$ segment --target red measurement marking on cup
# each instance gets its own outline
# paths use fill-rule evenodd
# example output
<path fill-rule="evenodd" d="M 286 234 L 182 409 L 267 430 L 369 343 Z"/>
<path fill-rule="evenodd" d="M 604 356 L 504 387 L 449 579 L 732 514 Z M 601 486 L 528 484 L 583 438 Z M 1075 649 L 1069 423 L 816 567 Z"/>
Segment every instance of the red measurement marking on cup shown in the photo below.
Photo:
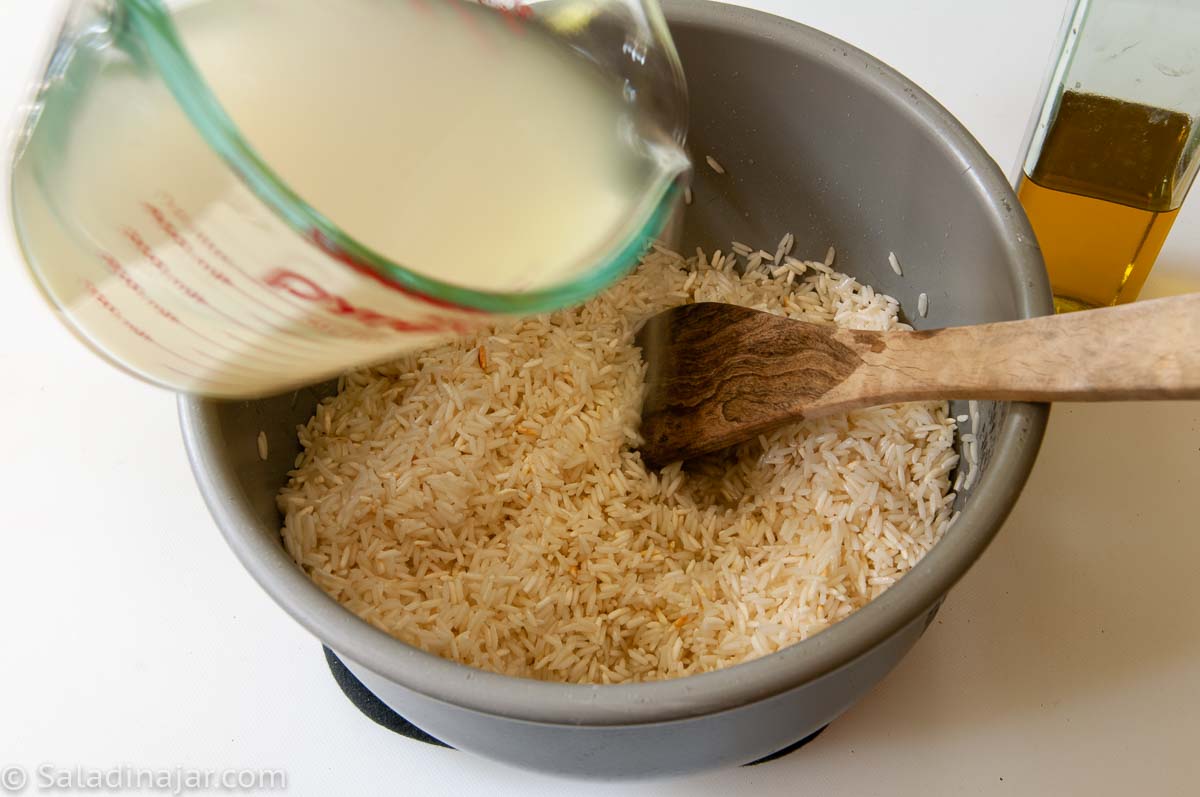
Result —
<path fill-rule="evenodd" d="M 146 293 L 143 285 L 139 282 L 109 253 L 101 253 L 101 258 L 118 280 L 165 319 L 178 325 L 192 335 L 219 350 L 230 351 L 230 350 L 180 319 L 172 312 L 160 304 Z M 260 357 L 250 352 L 238 352 L 237 356 L 244 359 L 257 360 L 260 366 L 264 365 L 273 367 L 281 365 L 280 361 Z M 220 358 L 202 349 L 196 349 L 196 354 L 226 364 L 231 364 L 229 360 Z M 243 345 L 253 345 L 251 341 L 246 341 L 231 334 L 233 338 Z M 189 359 L 190 364 L 201 365 Z M 267 352 L 271 354 L 279 354 L 279 352 Z M 178 356 L 183 357 L 177 352 L 172 352 Z"/>
<path fill-rule="evenodd" d="M 198 292 L 178 277 L 152 250 L 148 244 L 137 231 L 126 226 L 122 231 L 126 238 L 133 244 L 140 254 L 171 282 L 180 292 L 198 304 L 211 310 L 234 324 L 256 331 L 209 302 Z M 236 352 L 191 327 L 187 327 L 191 333 L 209 344 L 230 354 L 252 359 L 258 359 L 260 363 L 272 366 L 282 365 L 280 361 L 257 358 L 247 352 Z M 205 356 L 213 356 L 206 352 Z"/>
<path fill-rule="evenodd" d="M 521 34 L 525 34 L 525 22 L 532 18 L 533 12 L 529 5 L 521 0 L 507 3 L 502 0 L 479 0 L 479 4 L 496 11 L 503 15 L 508 26 L 513 31 Z"/>
<path fill-rule="evenodd" d="M 300 317 L 280 311 L 263 301 L 269 294 L 252 295 L 221 270 L 207 261 L 158 206 L 144 201 L 143 207 L 155 221 L 160 229 L 217 281 L 236 290 L 250 305 L 262 308 L 289 323 L 299 322 L 312 328 L 324 336 L 362 338 L 358 331 L 347 330 L 344 334 L 313 316 L 303 307 L 295 305 Z M 191 217 L 167 191 L 159 191 L 157 196 L 175 218 L 209 254 L 256 286 L 258 282 L 194 223 Z M 288 338 L 287 346 L 302 346 L 312 353 L 325 352 L 330 342 L 323 337 L 299 334 L 247 310 L 246 314 L 270 330 L 274 336 Z M 261 352 L 290 360 L 297 353 L 266 346 L 263 341 L 252 341 L 238 335 L 230 328 L 223 333 L 242 345 L 257 348 Z M 283 362 L 251 357 L 270 366 L 280 366 Z M 257 330 L 239 322 L 239 325 L 258 334 Z M 210 342 L 209 338 L 195 333 Z"/>
<path fill-rule="evenodd" d="M 125 227 L 121 230 L 139 252 L 182 293 L 190 299 L 214 312 L 234 325 L 239 326 L 256 334 L 262 334 L 241 320 L 227 313 L 219 307 L 208 302 L 205 297 L 178 277 L 153 251 L 148 244 L 137 231 L 129 227 Z M 219 346 L 217 342 L 206 338 L 211 344 Z"/>
<path fill-rule="evenodd" d="M 147 332 L 124 316 L 115 303 L 91 281 L 84 279 L 82 283 L 89 294 L 117 320 L 128 329 L 131 333 L 153 345 L 169 356 L 179 360 L 202 371 L 211 369 L 211 367 L 200 363 L 179 352 L 166 347 Z M 177 369 L 165 363 L 159 363 L 163 367 L 190 378 L 196 378 L 193 374 Z M 230 384 L 228 387 L 237 387 Z"/>
<path fill-rule="evenodd" d="M 114 303 L 89 280 L 84 279 L 82 283 L 95 300 L 109 312 L 115 318 L 122 323 L 135 335 L 151 343 L 157 343 L 151 335 L 128 319 L 124 315 Z"/>
<path fill-rule="evenodd" d="M 143 202 L 143 208 L 148 212 L 159 228 L 183 251 L 207 273 L 219 282 L 238 293 L 250 306 L 267 310 L 287 322 L 293 322 L 297 320 L 262 301 L 263 295 L 255 296 L 250 294 L 228 275 L 208 262 L 184 236 L 182 232 L 166 216 L 163 210 L 148 202 Z M 289 338 L 292 344 L 303 345 L 312 351 L 325 349 L 326 342 L 319 338 L 299 335 L 247 309 L 246 315 L 264 326 L 271 336 Z M 189 230 L 209 250 L 251 283 L 256 281 L 242 270 L 199 231 Z M 225 333 L 244 345 L 254 346 L 269 354 L 287 358 L 294 356 L 294 352 L 281 351 L 266 345 L 261 341 L 254 342 L 235 336 L 228 329 Z M 183 224 L 188 224 L 186 215 L 176 204 L 172 209 Z M 175 204 L 167 197 L 169 204 Z"/>
<path fill-rule="evenodd" d="M 438 307 L 468 313 L 480 313 L 483 311 L 434 297 L 396 282 L 379 273 L 371 266 L 356 260 L 353 256 L 341 249 L 320 230 L 311 229 L 308 236 L 311 241 L 327 255 L 358 273 L 371 279 L 382 285 L 419 301 Z"/>
<path fill-rule="evenodd" d="M 336 315 L 351 318 L 368 327 L 385 328 L 404 333 L 442 333 L 451 332 L 464 333 L 472 328 L 457 319 L 430 317 L 417 321 L 389 316 L 370 309 L 353 305 L 343 297 L 332 294 L 310 279 L 302 275 L 282 269 L 275 269 L 264 277 L 264 283 L 273 288 L 287 292 L 296 297 L 315 303 Z"/>
<path fill-rule="evenodd" d="M 121 231 L 140 253 L 181 292 L 186 296 L 199 304 L 208 306 L 208 303 L 200 293 L 184 282 L 155 254 L 147 243 L 137 231 L 130 227 L 124 227 Z"/>
<path fill-rule="evenodd" d="M 255 305 L 273 313 L 289 323 L 297 320 L 324 336 L 378 342 L 383 339 L 380 335 L 367 333 L 348 327 L 338 328 L 329 322 L 314 315 L 304 306 L 290 300 L 287 294 L 278 294 L 280 301 L 300 316 L 289 315 L 273 307 L 259 298 L 251 297 L 243 292 Z M 189 213 L 182 208 L 169 193 L 159 191 L 158 197 L 182 225 L 215 257 L 227 265 L 251 283 L 257 285 L 259 280 L 251 275 L 210 238 L 193 220 Z M 307 345 L 324 349 L 327 342 L 321 339 L 300 335 L 289 330 L 280 330 L 284 334 Z M 260 321 L 268 322 L 255 316 Z"/>
<path fill-rule="evenodd" d="M 111 254 L 101 253 L 100 257 L 116 277 L 132 291 L 140 297 L 153 309 L 169 321 L 177 324 L 181 323 L 178 317 L 145 293 L 143 286 L 129 275 L 127 271 Z"/>
<path fill-rule="evenodd" d="M 233 285 L 232 280 L 224 273 L 216 268 L 192 249 L 191 245 L 180 235 L 177 229 L 166 217 L 162 210 L 150 203 L 143 201 L 143 207 L 151 216 L 163 232 L 182 249 L 207 273 L 219 282 L 226 285 Z"/>
<path fill-rule="evenodd" d="M 206 249 L 216 257 L 232 267 L 237 268 L 236 264 L 194 223 L 190 215 L 180 207 L 171 195 L 164 192 L 158 192 L 162 202 L 167 205 L 178 221 L 186 226 L 189 230 Z"/>

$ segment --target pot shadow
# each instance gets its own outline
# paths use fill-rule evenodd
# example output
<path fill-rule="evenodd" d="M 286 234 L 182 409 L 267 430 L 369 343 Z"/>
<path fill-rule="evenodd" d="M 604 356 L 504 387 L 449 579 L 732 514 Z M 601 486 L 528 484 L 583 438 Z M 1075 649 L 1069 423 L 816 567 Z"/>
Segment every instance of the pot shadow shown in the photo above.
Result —
<path fill-rule="evenodd" d="M 1178 673 L 1200 658 L 1200 588 L 1194 565 L 1200 555 L 1200 524 L 1193 510 L 1200 482 L 1200 403 L 1184 402 L 1134 405 L 1060 405 L 1055 407 L 1041 456 L 1023 496 L 991 548 L 953 592 L 926 637 L 880 687 L 833 726 L 844 740 L 865 745 L 870 738 L 902 733 L 911 743 L 934 744 L 987 727 L 1028 728 L 1035 723 L 1109 711 L 1128 712 L 1129 732 L 1150 721 L 1155 708 L 1130 705 L 1133 693 L 1167 702 L 1156 710 L 1171 712 L 1170 683 L 1180 684 Z"/>

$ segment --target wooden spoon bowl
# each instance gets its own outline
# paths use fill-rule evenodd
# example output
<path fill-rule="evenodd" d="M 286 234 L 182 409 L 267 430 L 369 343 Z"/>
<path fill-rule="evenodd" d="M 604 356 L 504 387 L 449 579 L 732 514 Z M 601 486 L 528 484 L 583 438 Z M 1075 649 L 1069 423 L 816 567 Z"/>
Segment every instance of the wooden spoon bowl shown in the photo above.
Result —
<path fill-rule="evenodd" d="M 675 307 L 649 319 L 636 337 L 648 367 L 641 425 L 643 458 L 654 467 L 723 449 L 786 423 L 865 407 L 910 401 L 949 399 L 1048 401 L 1119 401 L 1200 398 L 1200 293 L 1115 307 L 1018 321 L 920 331 L 861 331 L 803 322 L 735 305 L 702 302 Z"/>

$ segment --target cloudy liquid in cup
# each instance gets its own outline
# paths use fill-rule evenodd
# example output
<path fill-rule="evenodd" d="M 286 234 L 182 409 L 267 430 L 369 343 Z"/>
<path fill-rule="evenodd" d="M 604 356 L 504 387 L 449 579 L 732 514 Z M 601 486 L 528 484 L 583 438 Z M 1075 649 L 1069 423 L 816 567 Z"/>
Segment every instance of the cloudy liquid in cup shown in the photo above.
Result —
<path fill-rule="evenodd" d="M 237 129 L 261 159 L 298 197 L 368 249 L 423 276 L 481 291 L 518 292 L 549 288 L 593 269 L 641 231 L 665 181 L 687 165 L 680 148 L 635 117 L 617 82 L 535 27 L 498 12 L 447 0 L 202 0 L 172 15 L 183 46 Z M 176 389 L 227 396 L 260 394 L 428 344 L 478 323 L 478 315 L 380 294 L 379 284 L 332 271 L 309 240 L 269 212 L 203 139 L 166 86 L 124 60 L 96 58 L 100 65 L 84 90 L 50 101 L 14 171 L 14 206 L 19 238 L 42 287 L 88 341 L 129 370 Z"/>

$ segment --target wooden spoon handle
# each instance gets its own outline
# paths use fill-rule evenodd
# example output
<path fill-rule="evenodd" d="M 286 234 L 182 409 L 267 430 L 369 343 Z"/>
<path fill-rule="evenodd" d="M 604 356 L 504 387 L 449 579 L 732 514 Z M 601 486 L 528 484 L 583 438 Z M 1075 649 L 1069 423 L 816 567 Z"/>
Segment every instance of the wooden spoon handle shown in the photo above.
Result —
<path fill-rule="evenodd" d="M 856 351 L 863 363 L 841 383 L 811 405 L 812 410 L 835 411 L 871 404 L 933 399 L 985 399 L 1045 401 L 1110 401 L 1200 398 L 1200 293 L 1108 308 L 1011 322 L 903 333 L 839 332 L 835 338 Z"/>

